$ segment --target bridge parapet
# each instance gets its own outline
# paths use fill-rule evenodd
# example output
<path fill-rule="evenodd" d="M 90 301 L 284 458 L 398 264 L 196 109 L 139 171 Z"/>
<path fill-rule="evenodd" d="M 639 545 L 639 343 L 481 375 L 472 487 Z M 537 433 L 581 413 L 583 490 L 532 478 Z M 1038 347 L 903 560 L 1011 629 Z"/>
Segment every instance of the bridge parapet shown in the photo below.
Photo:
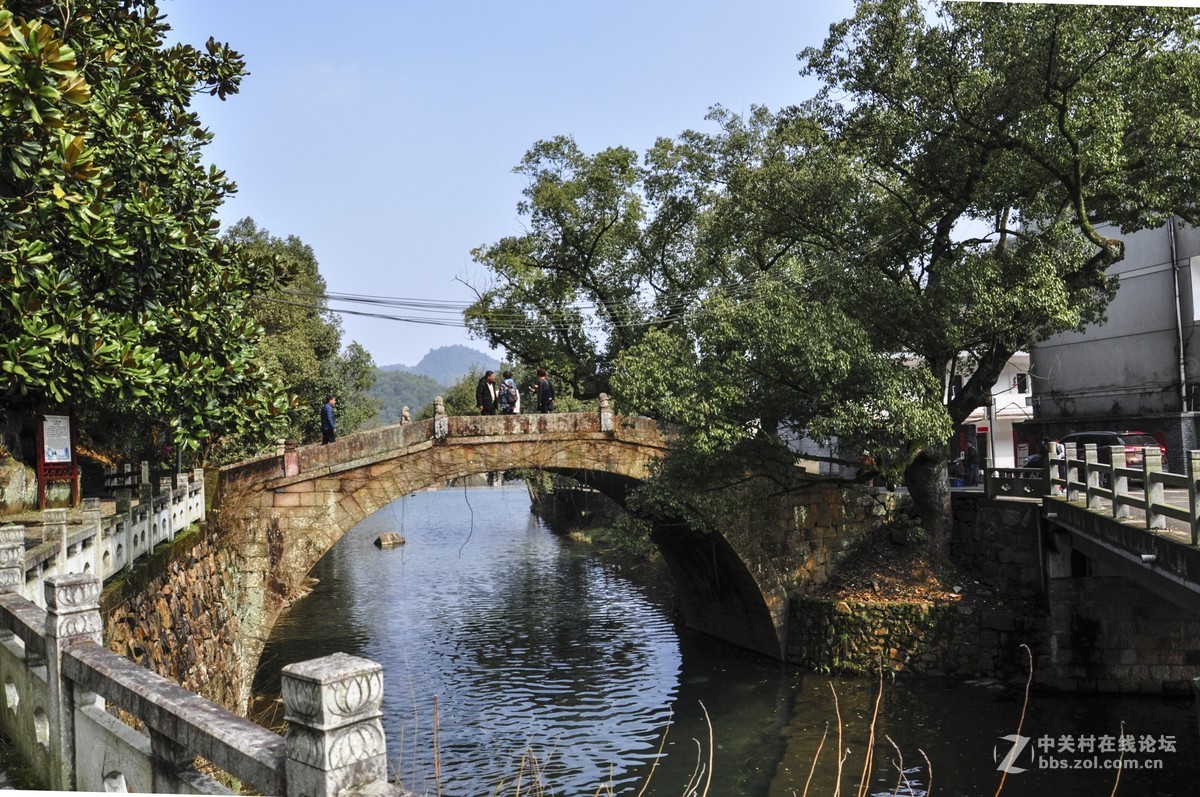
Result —
<path fill-rule="evenodd" d="M 434 446 L 452 442 L 464 445 L 528 441 L 580 441 L 590 439 L 627 440 L 636 443 L 646 441 L 652 446 L 665 447 L 666 432 L 657 421 L 649 418 L 620 416 L 613 413 L 608 395 L 599 396 L 597 412 L 496 415 L 447 416 L 439 399 L 435 404 L 435 418 L 417 422 L 405 422 L 346 435 L 333 443 L 280 447 L 276 453 L 220 468 L 218 477 L 220 485 L 238 484 L 243 490 L 270 483 L 277 486 L 288 480 L 297 481 L 361 467 L 368 463 L 397 458 Z"/>
<path fill-rule="evenodd" d="M 196 755 L 263 794 L 326 797 L 357 790 L 398 797 L 408 793 L 387 783 L 386 746 L 380 718 L 382 667 L 368 660 L 339 654 L 285 668 L 282 687 L 289 728 L 286 739 L 208 701 L 106 649 L 100 643 L 99 582 L 93 574 L 53 576 L 45 584 L 45 610 L 13 592 L 0 593 L 0 663 L 5 679 L 0 695 L 0 729 L 47 785 L 53 790 L 176 793 L 229 793 L 218 782 L 194 769 Z M 109 711 L 109 703 L 143 726 L 139 732 Z"/>

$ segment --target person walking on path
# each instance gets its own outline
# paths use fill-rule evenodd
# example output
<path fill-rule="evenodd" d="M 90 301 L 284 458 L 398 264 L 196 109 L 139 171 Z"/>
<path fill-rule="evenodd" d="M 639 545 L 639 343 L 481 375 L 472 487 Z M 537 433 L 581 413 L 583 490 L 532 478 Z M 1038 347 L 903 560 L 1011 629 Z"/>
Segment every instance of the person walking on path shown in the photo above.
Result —
<path fill-rule="evenodd" d="M 335 442 L 336 438 L 336 429 L 334 412 L 334 408 L 336 404 L 336 397 L 330 394 L 321 408 L 321 422 L 322 444 L 329 444 Z"/>
<path fill-rule="evenodd" d="M 536 406 L 539 413 L 548 413 L 553 410 L 554 394 L 554 387 L 548 377 L 546 370 L 539 368 L 537 371 L 537 380 L 536 384 L 532 389 L 535 395 L 536 401 Z"/>
<path fill-rule="evenodd" d="M 495 381 L 495 371 L 487 370 L 477 383 L 476 396 L 476 407 L 481 415 L 494 415 L 497 401 L 497 395 Z"/>

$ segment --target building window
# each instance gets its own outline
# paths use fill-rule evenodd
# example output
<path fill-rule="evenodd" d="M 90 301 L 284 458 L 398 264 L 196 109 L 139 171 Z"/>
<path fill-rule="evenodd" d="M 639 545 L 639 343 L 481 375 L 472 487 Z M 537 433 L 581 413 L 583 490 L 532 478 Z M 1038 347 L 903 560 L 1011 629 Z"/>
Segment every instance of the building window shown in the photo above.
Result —
<path fill-rule="evenodd" d="M 1014 385 L 1018 394 L 1024 394 L 1028 392 L 1028 373 L 1017 373 Z"/>

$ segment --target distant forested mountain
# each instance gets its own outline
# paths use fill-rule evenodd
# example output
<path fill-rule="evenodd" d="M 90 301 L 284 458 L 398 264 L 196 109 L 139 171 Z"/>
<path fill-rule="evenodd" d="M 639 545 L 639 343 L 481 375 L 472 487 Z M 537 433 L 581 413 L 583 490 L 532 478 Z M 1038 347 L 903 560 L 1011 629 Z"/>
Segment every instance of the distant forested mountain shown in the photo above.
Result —
<path fill-rule="evenodd" d="M 376 380 L 368 394 L 380 401 L 381 407 L 376 425 L 388 425 L 401 421 L 403 407 L 407 405 L 414 420 L 422 409 L 432 403 L 436 396 L 445 394 L 448 389 L 472 371 L 480 373 L 489 369 L 498 370 L 499 362 L 485 353 L 460 345 L 433 348 L 415 367 L 399 364 L 383 366 L 376 369 Z"/>
<path fill-rule="evenodd" d="M 437 348 L 428 352 L 416 366 L 396 365 L 381 366 L 380 371 L 400 371 L 425 376 L 443 386 L 451 386 L 473 370 L 480 372 L 498 369 L 499 364 L 496 359 L 487 354 L 463 345 L 452 345 Z"/>
<path fill-rule="evenodd" d="M 375 384 L 367 391 L 369 395 L 379 400 L 381 407 L 376 425 L 389 425 L 401 421 L 403 407 L 408 406 L 414 419 L 421 409 L 433 402 L 435 397 L 445 392 L 445 388 L 429 377 L 403 371 L 377 369 Z"/>

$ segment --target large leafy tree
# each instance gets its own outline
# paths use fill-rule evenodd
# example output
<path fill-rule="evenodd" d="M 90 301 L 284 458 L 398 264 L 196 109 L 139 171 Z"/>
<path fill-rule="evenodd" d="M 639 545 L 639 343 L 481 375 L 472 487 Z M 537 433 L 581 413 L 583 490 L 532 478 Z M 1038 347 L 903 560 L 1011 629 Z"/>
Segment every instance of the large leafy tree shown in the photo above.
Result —
<path fill-rule="evenodd" d="M 943 404 L 950 423 L 958 424 L 989 399 L 989 391 L 1013 353 L 1099 316 L 1115 289 L 1105 270 L 1125 254 L 1117 234 L 1160 225 L 1169 214 L 1200 221 L 1195 181 L 1200 165 L 1200 41 L 1195 10 L 1031 4 L 928 4 L 910 0 L 860 0 L 855 17 L 833 27 L 826 43 L 801 55 L 807 68 L 827 85 L 809 112 L 831 138 L 819 155 L 860 167 L 859 190 L 840 206 L 846 223 L 809 229 L 780 220 L 781 229 L 822 241 L 841 271 L 837 296 L 879 351 L 907 352 L 942 389 L 924 401 Z M 907 440 L 904 477 L 943 552 L 948 539 L 949 502 L 942 440 Z M 772 193 L 770 184 L 749 192 L 768 219 L 794 214 L 793 199 L 803 207 L 809 191 Z M 945 386 L 955 372 L 968 375 L 962 390 L 951 396 Z"/>
<path fill-rule="evenodd" d="M 774 115 L 758 108 L 745 120 L 717 110 L 720 133 L 659 142 L 644 161 L 634 195 L 647 199 L 628 262 L 641 282 L 629 299 L 648 311 L 642 335 L 618 352 L 613 385 L 626 407 L 690 424 L 686 449 L 702 456 L 739 451 L 762 462 L 783 462 L 788 429 L 822 438 L 836 435 L 884 452 L 893 476 L 907 483 L 942 554 L 950 530 L 945 444 L 951 428 L 988 400 L 988 391 L 1012 353 L 1099 316 L 1116 287 L 1105 270 L 1124 255 L 1118 234 L 1161 223 L 1171 212 L 1196 223 L 1200 77 L 1194 10 L 1019 4 L 922 3 L 917 0 L 860 0 L 854 17 L 834 26 L 825 45 L 802 53 L 804 68 L 826 84 L 820 96 Z M 530 257 L 521 284 L 541 274 L 542 262 Z M 948 390 L 955 373 L 967 377 L 962 391 Z"/>
<path fill-rule="evenodd" d="M 252 218 L 245 218 L 230 227 L 223 237 L 224 242 L 255 259 L 278 262 L 287 272 L 282 287 L 256 298 L 249 304 L 250 318 L 264 330 L 256 359 L 268 376 L 284 388 L 292 399 L 286 428 L 279 434 L 302 443 L 320 440 L 319 410 L 327 395 L 336 395 L 338 431 L 343 434 L 356 430 L 377 414 L 379 404 L 366 393 L 375 381 L 375 366 L 369 353 L 354 341 L 343 350 L 341 319 L 327 308 L 326 284 L 312 248 L 294 234 L 282 239 L 257 225 Z M 223 445 L 222 458 L 239 458 L 253 453 L 253 440 L 230 439 Z"/>
<path fill-rule="evenodd" d="M 672 316 L 680 289 L 694 289 L 703 282 L 686 261 L 693 254 L 687 244 L 694 205 L 676 202 L 668 186 L 649 193 L 635 152 L 618 146 L 587 156 L 568 136 L 535 143 L 515 171 L 528 180 L 518 211 L 528 218 L 528 231 L 473 250 L 474 259 L 491 270 L 494 279 L 466 314 L 467 324 L 495 346 L 503 346 L 520 362 L 544 367 L 575 394 L 590 398 L 607 389 L 617 354 L 640 340 L 646 329 Z"/>
<path fill-rule="evenodd" d="M 82 0 L 46 2 L 7 0 L 0 10 L 0 219 L 0 401 L 9 416 L 25 415 L 44 407 L 157 420 L 171 426 L 176 441 L 192 449 L 227 432 L 263 439 L 276 431 L 287 410 L 286 398 L 257 363 L 255 344 L 260 332 L 248 310 L 254 297 L 275 287 L 284 272 L 276 261 L 251 257 L 218 237 L 217 209 L 234 187 L 219 170 L 201 165 L 202 147 L 212 138 L 188 106 L 198 91 L 224 97 L 236 91 L 245 68 L 240 55 L 210 39 L 203 52 L 187 45 L 164 46 L 165 25 L 152 4 L 138 0 Z"/>

